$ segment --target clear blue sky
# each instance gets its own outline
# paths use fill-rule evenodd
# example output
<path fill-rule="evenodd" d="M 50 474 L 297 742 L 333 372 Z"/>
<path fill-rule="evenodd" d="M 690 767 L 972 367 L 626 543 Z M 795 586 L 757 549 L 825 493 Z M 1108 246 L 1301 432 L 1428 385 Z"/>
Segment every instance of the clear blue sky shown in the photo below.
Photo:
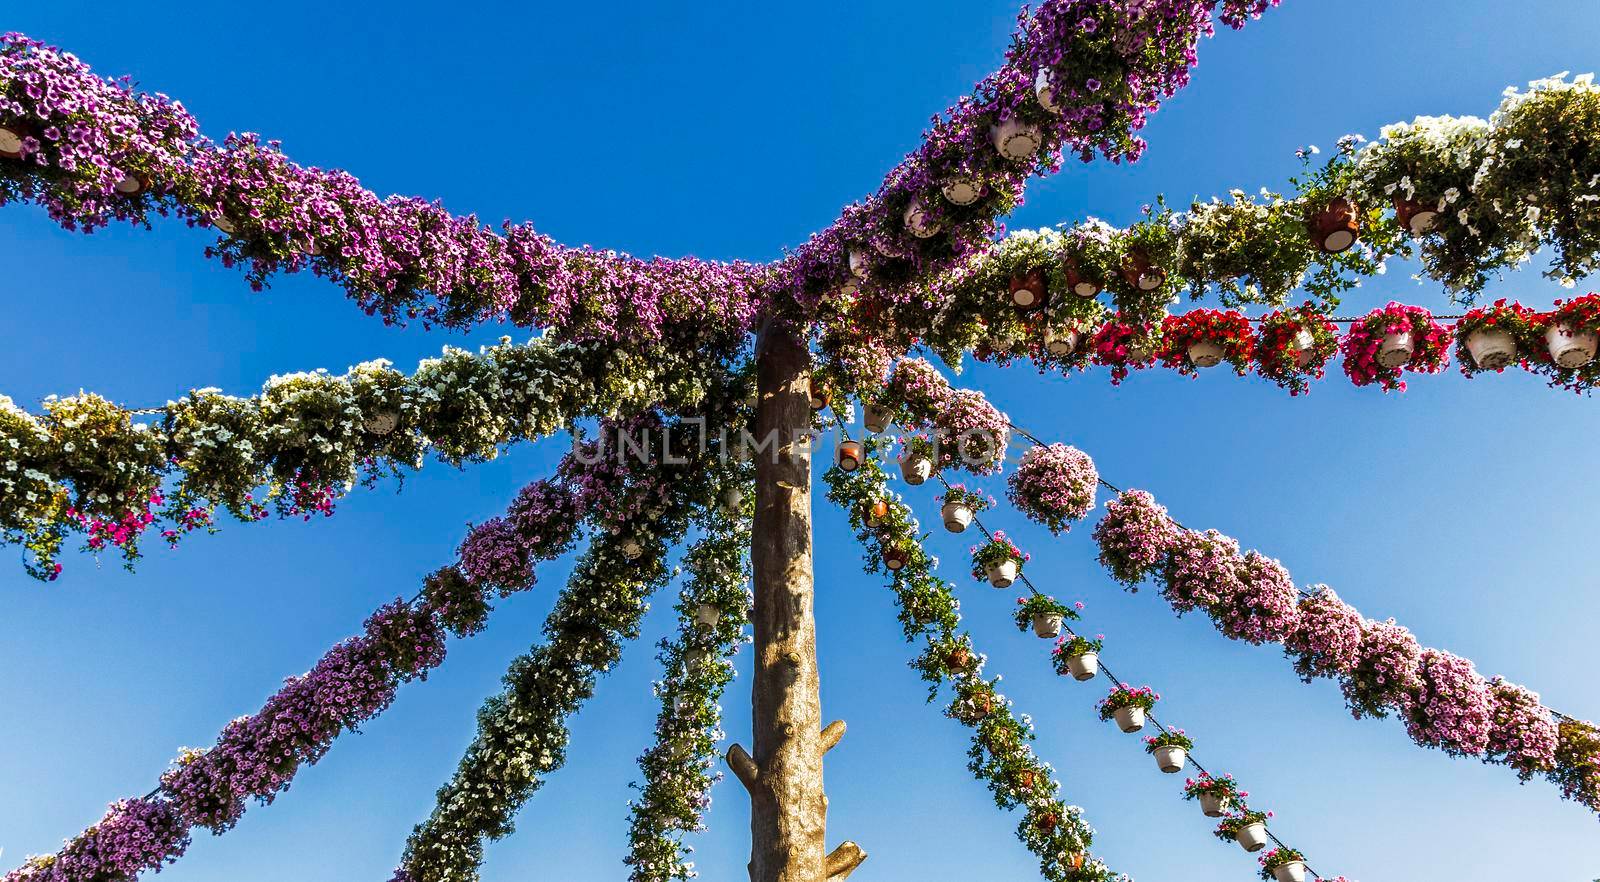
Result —
<path fill-rule="evenodd" d="M 746 3 L 496 4 L 391 2 L 368 11 L 292 0 L 271 5 L 138 3 L 110 14 L 80 3 L 19 4 L 3 23 L 183 99 L 215 137 L 235 128 L 281 138 L 301 162 L 347 167 L 376 190 L 439 197 L 453 210 L 528 220 L 562 240 L 648 253 L 771 259 L 871 189 L 936 113 L 999 63 L 1016 11 L 1013 0 L 854 0 L 782 8 Z M 1600 717 L 1591 635 L 1600 607 L 1593 545 L 1600 403 L 1548 390 L 1530 376 L 1421 378 L 1401 397 L 1327 381 L 1304 399 L 1217 371 L 1195 382 L 1153 371 L 1112 390 L 1102 374 L 1046 381 L 1024 368 L 974 374 L 1020 424 L 1088 450 L 1111 481 L 1152 489 L 1187 525 L 1218 528 L 1284 561 L 1300 583 L 1327 582 L 1369 615 L 1398 617 L 1424 640 L 1532 687 L 1569 714 Z M 155 549 L 135 577 L 77 556 L 57 584 L 31 583 L 12 558 L 0 570 L 0 866 L 55 848 L 116 798 L 145 792 L 180 745 L 203 745 L 384 603 L 451 558 L 466 522 L 490 516 L 561 453 L 555 441 L 461 473 L 434 463 L 404 487 L 354 493 L 331 521 L 233 525 L 174 554 Z M 1123 595 L 1095 567 L 1086 529 L 1059 540 L 1003 515 L 998 520 L 1035 554 L 1029 571 L 1062 596 L 1082 599 L 1118 673 L 1162 691 L 1164 717 L 1192 733 L 1208 766 L 1237 774 L 1319 869 L 1367 881 L 1595 878 L 1600 872 L 1596 819 L 1541 781 L 1519 787 L 1511 772 L 1414 748 L 1397 721 L 1351 721 L 1333 684 L 1301 685 L 1276 651 L 1227 642 L 1202 619 L 1177 620 L 1154 594 Z M 1421 113 L 1488 114 L 1505 85 L 1600 66 L 1600 7 L 1587 0 L 1417 2 L 1288 0 L 1264 21 L 1205 44 L 1194 84 L 1154 118 L 1149 157 L 1137 167 L 1076 166 L 1032 188 L 1013 225 L 1046 225 L 1092 212 L 1124 224 L 1159 190 L 1176 199 L 1280 182 L 1294 169 L 1293 148 Z M 264 296 L 200 254 L 206 237 L 174 223 L 79 236 L 56 230 L 37 208 L 0 210 L 7 318 L 0 333 L 0 390 L 26 403 L 87 387 L 131 404 L 159 403 L 195 385 L 251 393 L 269 374 L 388 357 L 406 370 L 442 345 L 493 339 L 384 329 L 316 278 L 285 279 Z M 851 725 L 828 764 L 831 841 L 852 837 L 871 853 L 857 880 L 1033 879 L 1036 865 L 964 766 L 965 731 L 924 704 L 885 589 L 861 572 L 854 544 L 818 492 L 818 582 L 825 713 Z M 566 569 L 552 566 L 537 590 L 505 603 L 486 634 L 456 644 L 436 677 L 404 689 L 396 706 L 220 840 L 204 835 L 164 881 L 384 880 L 472 733 L 474 708 L 533 639 Z M 1253 878 L 1254 859 L 1223 843 L 1136 742 L 1093 716 L 1102 689 L 1049 674 L 1043 643 L 1011 629 L 1008 594 L 977 586 L 960 573 L 967 542 L 941 533 L 934 541 L 960 584 L 967 618 L 1021 710 L 1032 712 L 1070 800 L 1085 806 L 1106 860 L 1143 881 L 1231 882 Z M 660 602 L 646 633 L 577 721 L 569 763 L 520 815 L 518 835 L 488 850 L 486 881 L 622 879 L 628 786 L 652 728 L 652 643 L 671 627 Z M 731 780 L 720 785 L 697 855 L 706 880 L 742 878 L 749 834 L 744 793 Z M 1361 309 L 1394 297 L 1443 309 L 1442 292 L 1393 272 L 1350 304 Z M 1561 292 L 1527 272 L 1494 290 L 1541 306 Z M 728 732 L 747 739 L 747 676 L 730 693 Z M 931 514 L 932 489 L 911 496 Z"/>

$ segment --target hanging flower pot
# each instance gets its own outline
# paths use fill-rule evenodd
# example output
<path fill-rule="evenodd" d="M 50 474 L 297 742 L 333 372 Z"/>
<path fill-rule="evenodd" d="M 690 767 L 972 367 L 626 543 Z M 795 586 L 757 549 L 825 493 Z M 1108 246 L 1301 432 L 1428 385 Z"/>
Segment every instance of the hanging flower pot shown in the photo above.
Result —
<path fill-rule="evenodd" d="M 696 608 L 695 617 L 697 624 L 705 628 L 714 628 L 721 619 L 721 609 L 711 603 L 699 603 Z"/>
<path fill-rule="evenodd" d="M 1395 196 L 1393 202 L 1397 222 L 1414 236 L 1421 236 L 1431 232 L 1436 228 L 1439 214 L 1436 208 L 1438 203 L 1413 200 Z"/>
<path fill-rule="evenodd" d="M 968 206 L 977 202 L 982 197 L 982 188 L 975 179 L 964 176 L 957 176 L 949 179 L 941 187 L 942 194 L 947 201 L 958 206 Z"/>
<path fill-rule="evenodd" d="M 1148 254 L 1139 249 L 1132 249 L 1124 257 L 1121 264 L 1121 274 L 1125 282 L 1138 290 L 1147 292 L 1159 289 L 1167 279 L 1165 270 L 1153 264 Z"/>
<path fill-rule="evenodd" d="M 1038 128 L 1013 117 L 993 127 L 991 131 L 991 139 L 995 147 L 1004 158 L 1016 162 L 1028 161 L 1034 159 L 1043 144 L 1043 136 Z"/>
<path fill-rule="evenodd" d="M 1043 68 L 1038 71 L 1034 83 L 1034 90 L 1039 104 L 1045 109 L 1058 115 L 1062 112 L 1056 98 L 1056 93 L 1052 71 L 1048 68 Z"/>
<path fill-rule="evenodd" d="M 1546 331 L 1545 338 L 1551 359 L 1561 368 L 1572 369 L 1585 365 L 1595 357 L 1597 345 L 1597 335 L 1593 332 L 1575 333 L 1570 325 L 1563 323 L 1550 324 Z"/>
<path fill-rule="evenodd" d="M 902 458 L 899 465 L 903 479 L 909 484 L 914 486 L 921 485 L 932 475 L 933 464 L 930 458 L 919 454 L 913 454 Z"/>
<path fill-rule="evenodd" d="M 1248 852 L 1253 853 L 1259 851 L 1267 845 L 1268 839 L 1266 825 L 1262 822 L 1256 821 L 1245 825 L 1239 828 L 1235 835 L 1236 842 Z"/>
<path fill-rule="evenodd" d="M 724 511 L 729 514 L 737 514 L 742 507 L 744 499 L 744 493 L 739 487 L 731 485 L 724 489 L 722 496 L 722 503 Z"/>
<path fill-rule="evenodd" d="M 701 647 L 691 647 L 684 652 L 684 659 L 687 667 L 692 668 L 701 667 L 709 658 L 709 652 L 705 649 Z"/>
<path fill-rule="evenodd" d="M 865 251 L 859 248 L 851 248 L 848 252 L 848 269 L 857 280 L 864 280 L 868 273 L 868 257 Z"/>
<path fill-rule="evenodd" d="M 892 571 L 897 571 L 903 568 L 909 561 L 909 554 L 902 548 L 895 546 L 883 549 L 882 555 L 886 568 Z"/>
<path fill-rule="evenodd" d="M 1074 679 L 1081 682 L 1093 679 L 1098 671 L 1098 654 L 1094 652 L 1086 652 L 1078 655 L 1070 655 L 1065 658 L 1064 663 L 1068 671 Z"/>
<path fill-rule="evenodd" d="M 864 445 L 860 441 L 850 440 L 844 440 L 838 443 L 836 454 L 836 462 L 841 469 L 846 472 L 854 472 L 859 468 L 865 457 Z"/>
<path fill-rule="evenodd" d="M 1043 271 L 1039 269 L 1034 269 L 1021 276 L 1013 276 L 1009 283 L 1010 298 L 1013 305 L 1022 310 L 1033 310 L 1043 306 L 1049 301 Z"/>
<path fill-rule="evenodd" d="M 882 525 L 888 516 L 889 508 L 886 500 L 880 499 L 863 505 L 862 519 L 868 528 L 875 528 Z"/>
<path fill-rule="evenodd" d="M 1407 363 L 1413 356 L 1415 349 L 1414 338 L 1409 330 L 1386 333 L 1379 346 L 1376 356 L 1378 364 L 1386 368 L 1397 368 Z"/>
<path fill-rule="evenodd" d="M 127 174 L 113 186 L 116 192 L 123 195 L 135 195 L 149 188 L 150 181 L 144 175 L 136 174 Z"/>
<path fill-rule="evenodd" d="M 1199 368 L 1209 368 L 1217 366 L 1223 359 L 1224 352 L 1221 346 L 1211 340 L 1202 340 L 1191 344 L 1187 349 L 1187 353 L 1190 363 Z"/>
<path fill-rule="evenodd" d="M 942 230 L 942 224 L 931 216 L 920 199 L 914 199 L 907 207 L 902 217 L 906 227 L 915 237 L 925 239 L 936 235 Z"/>
<path fill-rule="evenodd" d="M 1035 784 L 1035 774 L 1033 770 L 1029 769 L 1025 769 L 1017 775 L 1017 788 L 1023 791 L 1032 791 Z"/>
<path fill-rule="evenodd" d="M 951 670 L 957 672 L 966 672 L 971 665 L 972 661 L 971 652 L 964 646 L 958 646 L 947 654 L 945 660 L 946 666 Z"/>
<path fill-rule="evenodd" d="M 1312 362 L 1315 357 L 1316 341 L 1311 331 L 1306 328 L 1302 328 L 1296 332 L 1291 341 L 1289 347 L 1293 354 L 1295 365 L 1300 368 L 1304 368 Z"/>
<path fill-rule="evenodd" d="M 629 560 L 635 560 L 642 556 L 643 552 L 642 546 L 632 537 L 627 537 L 620 541 L 619 547 L 624 556 Z"/>
<path fill-rule="evenodd" d="M 1064 265 L 1064 275 L 1068 288 L 1074 295 L 1084 298 L 1091 298 L 1097 296 L 1102 290 L 1101 284 L 1082 275 L 1073 261 L 1069 260 Z"/>
<path fill-rule="evenodd" d="M 1045 348 L 1052 356 L 1063 357 L 1069 356 L 1077 350 L 1081 337 L 1079 332 L 1072 330 L 1057 333 L 1047 329 L 1044 336 Z"/>
<path fill-rule="evenodd" d="M 1294 860 L 1273 867 L 1271 871 L 1277 882 L 1306 882 L 1307 872 L 1305 862 L 1298 860 Z"/>
<path fill-rule="evenodd" d="M 828 406 L 831 396 L 831 392 L 814 377 L 808 379 L 808 390 L 810 406 L 813 410 L 820 411 Z"/>
<path fill-rule="evenodd" d="M 1050 613 L 1033 614 L 1031 621 L 1034 633 L 1041 639 L 1054 639 L 1060 635 L 1063 623 L 1063 618 L 1060 614 Z"/>
<path fill-rule="evenodd" d="M 1117 708 L 1113 713 L 1113 718 L 1122 732 L 1127 733 L 1133 733 L 1143 729 L 1146 722 L 1146 714 L 1144 708 L 1135 706 Z"/>
<path fill-rule="evenodd" d="M 1052 834 L 1059 823 L 1059 819 L 1054 812 L 1046 812 L 1037 819 L 1036 826 L 1040 832 L 1047 836 Z"/>
<path fill-rule="evenodd" d="M 239 228 L 227 215 L 217 214 L 209 218 L 210 223 L 216 228 L 223 233 L 231 236 L 237 234 Z"/>
<path fill-rule="evenodd" d="M 1482 370 L 1500 370 L 1517 361 L 1517 348 L 1515 340 L 1507 331 L 1496 328 L 1481 328 L 1472 332 L 1466 339 L 1466 346 L 1475 365 Z"/>
<path fill-rule="evenodd" d="M 886 408 L 872 404 L 864 404 L 864 423 L 868 432 L 875 434 L 881 434 L 885 432 L 890 424 L 891 412 Z"/>
<path fill-rule="evenodd" d="M 25 140 L 31 135 L 31 130 L 24 124 L 20 122 L 7 122 L 0 125 L 0 158 L 21 159 Z"/>
<path fill-rule="evenodd" d="M 986 566 L 985 571 L 988 581 L 994 588 L 1001 589 L 1009 588 L 1015 581 L 1018 573 L 1018 562 L 1014 559 L 1006 559 Z"/>
<path fill-rule="evenodd" d="M 1340 253 L 1350 249 L 1357 242 L 1360 230 L 1356 206 L 1346 198 L 1335 198 L 1311 217 L 1309 228 L 1314 242 L 1319 249 L 1326 253 Z"/>
<path fill-rule="evenodd" d="M 392 410 L 384 410 L 368 416 L 364 419 L 363 426 L 368 433 L 377 436 L 388 436 L 397 428 L 399 420 L 399 414 Z"/>
<path fill-rule="evenodd" d="M 1181 771 L 1186 764 L 1188 751 L 1184 747 L 1173 745 L 1166 745 L 1155 748 L 1151 753 L 1155 759 L 1160 770 L 1164 773 L 1176 773 Z"/>
<path fill-rule="evenodd" d="M 1218 793 L 1201 792 L 1197 797 L 1203 813 L 1206 817 L 1219 818 L 1224 816 L 1231 804 L 1231 800 L 1223 795 Z"/>
<path fill-rule="evenodd" d="M 963 533 L 973 520 L 974 512 L 968 505 L 958 502 L 947 502 L 942 506 L 941 513 L 945 527 L 950 533 Z"/>

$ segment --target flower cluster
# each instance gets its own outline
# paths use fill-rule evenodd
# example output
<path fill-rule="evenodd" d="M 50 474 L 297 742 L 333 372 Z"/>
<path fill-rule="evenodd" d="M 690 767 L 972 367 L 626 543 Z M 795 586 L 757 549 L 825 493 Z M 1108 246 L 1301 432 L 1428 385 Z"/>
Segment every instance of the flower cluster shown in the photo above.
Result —
<path fill-rule="evenodd" d="M 990 578 L 989 571 L 1010 562 L 1016 564 L 1019 568 L 1032 557 L 1012 543 L 1003 531 L 995 531 L 989 540 L 980 545 L 975 545 L 970 548 L 972 560 L 971 575 L 980 580 Z"/>
<path fill-rule="evenodd" d="M 1456 341 L 1455 358 L 1461 372 L 1468 377 L 1485 372 L 1502 372 L 1512 365 L 1526 365 L 1538 350 L 1541 319 L 1536 311 L 1519 303 L 1501 299 L 1489 306 L 1471 309 L 1452 327 L 1451 332 Z"/>
<path fill-rule="evenodd" d="M 1008 479 L 1008 498 L 1023 514 L 1058 535 L 1070 529 L 1071 523 L 1084 518 L 1094 508 L 1099 476 L 1091 457 L 1076 448 L 1057 443 L 1032 447 L 1025 453 Z"/>
<path fill-rule="evenodd" d="M 1407 384 L 1400 379 L 1402 370 L 1423 373 L 1437 373 L 1443 370 L 1448 360 L 1450 338 L 1447 329 L 1434 320 L 1427 309 L 1391 302 L 1385 307 L 1372 311 L 1360 322 L 1353 325 L 1340 343 L 1345 373 L 1357 387 L 1378 383 L 1385 391 L 1404 390 Z"/>
<path fill-rule="evenodd" d="M 1188 376 L 1196 376 L 1199 368 L 1211 367 L 1223 361 L 1229 363 L 1241 377 L 1251 368 L 1255 339 L 1250 323 L 1240 312 L 1200 309 L 1164 318 L 1158 356 L 1164 365 Z"/>
<path fill-rule="evenodd" d="M 1148 368 L 1154 364 L 1161 345 L 1161 324 L 1125 321 L 1121 312 L 1096 330 L 1090 343 L 1094 364 L 1111 368 L 1112 385 L 1118 385 L 1129 376 L 1131 370 Z"/>
<path fill-rule="evenodd" d="M 907 428 L 933 430 L 937 442 L 938 466 L 959 466 L 977 474 L 988 474 L 1000 469 L 1009 440 L 1010 425 L 1007 417 L 991 404 L 979 391 L 954 388 L 933 366 L 923 359 L 907 358 L 897 363 L 884 394 L 886 400 Z"/>
<path fill-rule="evenodd" d="M 1103 721 L 1110 721 L 1117 711 L 1126 708 L 1137 708 L 1148 713 L 1160 699 L 1160 695 L 1149 686 L 1133 687 L 1119 684 L 1113 687 L 1105 698 L 1101 699 L 1096 706 L 1098 714 Z"/>
<path fill-rule="evenodd" d="M 1338 334 L 1336 326 L 1321 315 L 1309 302 L 1299 307 L 1271 312 L 1261 319 L 1255 342 L 1254 358 L 1257 373 L 1286 389 L 1294 396 L 1308 392 L 1310 380 L 1323 378 L 1326 365 L 1338 349 Z"/>
<path fill-rule="evenodd" d="M 1107 502 L 1105 514 L 1093 530 L 1092 536 L 1098 547 L 1098 559 L 1116 581 L 1133 590 L 1163 564 L 1180 531 L 1162 506 L 1146 491 L 1130 490 Z"/>

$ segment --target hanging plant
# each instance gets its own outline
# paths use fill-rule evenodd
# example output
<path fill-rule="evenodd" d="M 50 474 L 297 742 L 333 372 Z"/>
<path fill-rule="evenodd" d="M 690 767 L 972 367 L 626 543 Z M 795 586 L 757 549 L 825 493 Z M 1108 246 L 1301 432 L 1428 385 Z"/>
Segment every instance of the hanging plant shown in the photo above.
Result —
<path fill-rule="evenodd" d="M 1021 567 L 1030 557 L 1010 542 L 1003 531 L 995 531 L 989 540 L 981 545 L 971 547 L 972 561 L 972 575 L 979 580 L 987 579 L 994 588 L 1003 589 L 1011 586 L 1019 574 Z"/>
<path fill-rule="evenodd" d="M 1074 635 L 1069 639 L 1059 641 L 1052 653 L 1052 659 L 1056 672 L 1063 676 L 1069 675 L 1080 682 L 1093 679 L 1098 670 L 1098 656 L 1103 648 L 1103 636 L 1091 639 L 1078 635 Z"/>
<path fill-rule="evenodd" d="M 937 448 L 933 440 L 927 436 L 919 434 L 902 439 L 902 452 L 899 465 L 903 479 L 909 484 L 915 486 L 924 483 L 933 472 Z"/>
<path fill-rule="evenodd" d="M 1132 592 L 1149 575 L 1159 569 L 1166 560 L 1178 538 L 1179 530 L 1162 506 L 1145 490 L 1127 490 L 1106 504 L 1106 513 L 1091 534 L 1099 549 L 1098 559 L 1116 581 Z"/>
<path fill-rule="evenodd" d="M 1092 217 L 1067 229 L 1061 235 L 1057 260 L 1061 275 L 1061 289 L 1081 300 L 1091 300 L 1101 293 L 1118 273 L 1121 254 L 1117 241 L 1120 234 L 1116 228 L 1100 219 Z"/>
<path fill-rule="evenodd" d="M 1118 385 L 1127 378 L 1131 370 L 1141 370 L 1153 365 L 1160 347 L 1161 327 L 1160 323 L 1133 323 L 1125 320 L 1120 311 L 1116 316 L 1098 329 L 1091 342 L 1094 364 L 1111 368 L 1112 384 Z"/>
<path fill-rule="evenodd" d="M 1008 479 L 1008 499 L 1028 518 L 1045 526 L 1055 535 L 1069 531 L 1071 523 L 1082 519 L 1093 509 L 1099 477 L 1092 459 L 1076 448 L 1057 443 L 1029 448 Z"/>
<path fill-rule="evenodd" d="M 947 530 L 953 533 L 962 533 L 972 522 L 975 514 L 993 507 L 995 501 L 992 496 L 967 488 L 962 484 L 956 483 L 948 486 L 943 494 L 935 498 L 941 502 L 941 516 Z"/>
<path fill-rule="evenodd" d="M 1144 739 L 1146 752 L 1150 754 L 1156 761 L 1161 772 L 1170 774 L 1182 771 L 1187 761 L 1188 752 L 1193 749 L 1193 741 L 1180 729 L 1171 729 L 1154 736 L 1149 736 Z"/>
<path fill-rule="evenodd" d="M 1180 235 L 1184 219 L 1167 208 L 1162 200 L 1158 199 L 1156 205 L 1145 205 L 1143 218 L 1114 237 L 1113 246 L 1119 254 L 1115 275 L 1108 282 L 1120 311 L 1149 320 L 1159 315 L 1176 294 L 1178 287 L 1176 283 Z"/>
<path fill-rule="evenodd" d="M 1255 337 L 1248 319 L 1239 312 L 1200 309 L 1165 318 L 1162 326 L 1160 350 L 1158 356 L 1165 365 L 1187 376 L 1197 376 L 1197 370 L 1213 367 L 1226 360 L 1241 377 L 1249 370 Z"/>
<path fill-rule="evenodd" d="M 1216 284 L 1223 305 L 1231 308 L 1246 304 L 1283 305 L 1292 291 L 1300 285 L 1312 261 L 1311 247 L 1304 237 L 1302 220 L 1296 206 L 1274 193 L 1263 193 L 1260 202 L 1238 189 L 1229 192 L 1229 201 L 1195 202 L 1189 210 L 1180 241 L 1178 275 L 1188 282 L 1192 297 L 1200 298 L 1209 284 Z"/>
<path fill-rule="evenodd" d="M 1014 618 L 1019 631 L 1026 631 L 1031 627 L 1035 634 L 1042 639 L 1056 639 L 1061 633 L 1064 620 L 1076 620 L 1080 617 L 1075 610 L 1044 594 L 1033 594 L 1026 598 L 1018 598 Z"/>
<path fill-rule="evenodd" d="M 932 418 L 937 437 L 940 466 L 955 466 L 977 474 L 989 474 L 1001 470 L 1009 441 L 1010 423 L 1006 415 L 993 406 L 980 391 L 964 389 L 951 389 Z"/>
<path fill-rule="evenodd" d="M 1273 812 L 1261 812 L 1241 807 L 1240 811 L 1230 815 L 1220 822 L 1214 830 L 1214 836 L 1225 842 L 1236 842 L 1248 852 L 1256 852 L 1264 848 L 1268 842 L 1266 822 L 1273 816 Z"/>
<path fill-rule="evenodd" d="M 1387 258 L 1405 250 L 1405 240 L 1384 215 L 1384 205 L 1363 205 L 1356 202 L 1360 172 L 1356 161 L 1357 147 L 1364 139 L 1351 134 L 1340 138 L 1331 159 L 1313 169 L 1312 158 L 1320 153 L 1314 145 L 1297 151 L 1302 163 L 1302 174 L 1290 179 L 1297 193 L 1306 236 L 1313 249 L 1313 271 L 1302 286 L 1327 309 L 1338 306 L 1340 294 L 1357 286 L 1360 280 L 1383 273 Z"/>
<path fill-rule="evenodd" d="M 1102 721 L 1110 721 L 1114 719 L 1123 733 L 1132 733 L 1140 730 L 1145 726 L 1146 716 L 1161 697 L 1149 687 L 1129 687 L 1125 685 L 1116 685 L 1097 705 L 1097 711 Z"/>
<path fill-rule="evenodd" d="M 1260 858 L 1261 866 L 1260 877 L 1265 880 L 1280 882 L 1305 882 L 1307 871 L 1303 854 L 1295 849 L 1287 847 L 1279 847 L 1268 852 Z"/>
<path fill-rule="evenodd" d="M 1203 771 L 1198 777 L 1185 780 L 1184 796 L 1186 800 L 1198 800 L 1205 816 L 1215 818 L 1223 817 L 1234 804 L 1241 803 L 1249 794 L 1239 789 L 1237 782 L 1231 774 L 1215 778 Z"/>
<path fill-rule="evenodd" d="M 1262 318 L 1256 337 L 1253 357 L 1257 373 L 1297 396 L 1309 390 L 1310 380 L 1323 378 L 1326 365 L 1338 349 L 1338 329 L 1308 302 L 1299 307 L 1272 312 Z"/>
<path fill-rule="evenodd" d="M 1406 384 L 1400 379 L 1402 371 L 1425 373 L 1440 373 L 1448 362 L 1450 337 L 1448 331 L 1433 319 L 1429 311 L 1421 307 L 1407 306 L 1390 301 L 1387 306 L 1374 310 L 1351 328 L 1340 344 L 1346 374 L 1356 386 L 1379 384 L 1386 391 L 1404 391 Z"/>
<path fill-rule="evenodd" d="M 1534 329 L 1538 335 L 1533 351 L 1533 362 L 1541 372 L 1548 375 L 1552 384 L 1575 391 L 1586 392 L 1600 383 L 1600 363 L 1594 359 L 1600 339 L 1600 295 L 1589 294 L 1566 301 L 1557 301 L 1553 310 L 1539 317 Z"/>
<path fill-rule="evenodd" d="M 1525 363 L 1532 357 L 1540 335 L 1536 329 L 1539 319 L 1535 310 L 1515 302 L 1509 303 L 1502 298 L 1490 306 L 1470 310 L 1450 329 L 1456 341 L 1455 352 L 1460 371 L 1467 377 L 1490 371 L 1498 373 L 1513 365 Z"/>

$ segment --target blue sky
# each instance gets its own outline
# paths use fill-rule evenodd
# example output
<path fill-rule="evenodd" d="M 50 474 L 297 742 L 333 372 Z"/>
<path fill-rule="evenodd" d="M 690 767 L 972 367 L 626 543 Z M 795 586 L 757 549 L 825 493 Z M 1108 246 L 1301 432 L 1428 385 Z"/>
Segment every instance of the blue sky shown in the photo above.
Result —
<path fill-rule="evenodd" d="M 183 99 L 213 136 L 244 129 L 279 138 L 300 162 L 348 168 L 375 190 L 442 198 L 455 211 L 531 220 L 558 239 L 644 253 L 768 259 L 830 221 L 913 145 L 926 120 L 999 63 L 1016 11 L 1010 0 L 822 3 L 777 12 L 749 3 L 562 5 L 393 2 L 367 10 L 289 0 L 272 5 L 141 3 L 110 16 L 79 2 L 9 8 L 5 24 Z M 1600 613 L 1594 558 L 1597 405 L 1521 376 L 1420 378 L 1401 396 L 1326 381 L 1305 399 L 1218 371 L 1193 381 L 1154 371 L 1112 389 L 1102 373 L 1048 381 L 1023 368 L 970 373 L 1019 424 L 1086 449 L 1113 483 L 1150 489 L 1188 526 L 1218 528 L 1284 561 L 1301 584 L 1326 582 L 1372 617 L 1395 616 L 1423 639 L 1540 691 L 1548 703 L 1578 716 L 1600 716 L 1588 624 Z M 203 745 L 391 597 L 413 594 L 423 574 L 449 560 L 467 522 L 489 517 L 562 452 L 555 441 L 461 472 L 434 463 L 405 485 L 354 493 L 332 520 L 238 526 L 146 559 L 136 576 L 74 556 L 59 583 L 33 584 L 14 559 L 0 569 L 0 865 L 55 848 L 119 797 L 144 793 L 180 745 Z M 1163 717 L 1193 735 L 1209 768 L 1236 773 L 1319 870 L 1363 880 L 1589 879 L 1600 874 L 1595 818 L 1542 783 L 1412 746 L 1398 721 L 1351 721 L 1333 684 L 1301 685 L 1276 651 L 1228 642 L 1200 618 L 1177 620 L 1154 594 L 1124 595 L 1095 566 L 1086 527 L 1058 540 L 1004 513 L 993 518 L 1035 555 L 1029 570 L 1046 590 L 1088 603 L 1086 631 L 1104 633 L 1118 674 L 1164 693 Z M 1263 21 L 1204 45 L 1193 85 L 1154 117 L 1149 156 L 1136 167 L 1077 166 L 1032 187 L 1012 226 L 1043 226 L 1093 213 L 1126 224 L 1159 191 L 1174 200 L 1281 182 L 1295 167 L 1293 148 L 1419 114 L 1489 114 L 1506 84 L 1599 67 L 1600 6 L 1581 0 L 1431 3 L 1289 1 Z M 284 279 L 262 296 L 200 253 L 207 237 L 173 223 L 80 236 L 56 230 L 39 209 L 0 210 L 0 261 L 7 291 L 0 390 L 27 404 L 85 387 L 135 405 L 156 404 L 198 385 L 250 393 L 270 374 L 389 357 L 405 370 L 443 345 L 488 342 L 501 328 L 466 336 L 384 328 L 313 277 Z M 872 853 L 856 880 L 1034 878 L 1035 863 L 964 767 L 965 731 L 925 704 L 880 580 L 862 575 L 854 544 L 818 492 L 818 581 L 825 715 L 849 721 L 850 733 L 828 760 L 831 841 L 852 837 Z M 474 708 L 534 638 L 566 563 L 543 570 L 540 588 L 504 604 L 487 633 L 452 645 L 448 662 L 429 682 L 405 687 L 396 706 L 222 838 L 202 837 L 163 880 L 384 880 L 471 736 Z M 1049 673 L 1045 643 L 1011 629 L 1010 598 L 961 574 L 967 541 L 941 533 L 933 540 L 960 588 L 968 621 L 1011 697 L 1039 723 L 1039 747 L 1098 830 L 1097 851 L 1138 880 L 1250 880 L 1255 861 L 1211 837 L 1209 824 L 1130 737 L 1094 718 L 1102 683 L 1077 684 Z M 519 834 L 490 848 L 483 879 L 622 879 L 628 786 L 651 733 L 651 644 L 672 626 L 661 602 L 638 643 L 575 722 L 570 762 L 519 816 Z M 731 781 L 721 784 L 696 854 L 706 880 L 742 878 L 749 844 L 745 794 Z M 1395 271 L 1351 297 L 1349 310 L 1399 299 L 1444 309 L 1443 293 Z M 1493 290 L 1541 306 L 1561 291 L 1529 271 Z M 729 693 L 727 731 L 748 741 L 747 676 Z M 933 489 L 908 494 L 931 514 Z"/>

